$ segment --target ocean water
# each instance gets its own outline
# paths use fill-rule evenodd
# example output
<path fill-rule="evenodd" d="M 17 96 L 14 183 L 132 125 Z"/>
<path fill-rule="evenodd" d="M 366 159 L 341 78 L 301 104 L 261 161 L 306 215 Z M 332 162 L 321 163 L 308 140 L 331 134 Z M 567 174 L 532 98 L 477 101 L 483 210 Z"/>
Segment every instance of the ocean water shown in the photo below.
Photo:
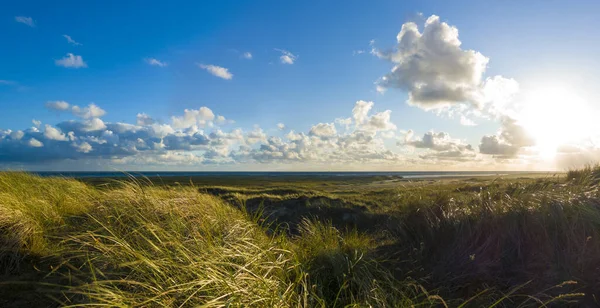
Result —
<path fill-rule="evenodd" d="M 474 176 L 487 176 L 513 174 L 524 173 L 517 171 L 504 171 L 500 172 L 480 171 L 421 171 L 399 172 L 195 172 L 170 172 L 130 171 L 128 172 L 30 172 L 45 177 L 49 177 L 54 176 L 76 178 L 105 178 L 140 177 L 244 177 L 353 177 L 371 177 L 375 176 L 386 177 L 419 178 L 467 177 Z"/>

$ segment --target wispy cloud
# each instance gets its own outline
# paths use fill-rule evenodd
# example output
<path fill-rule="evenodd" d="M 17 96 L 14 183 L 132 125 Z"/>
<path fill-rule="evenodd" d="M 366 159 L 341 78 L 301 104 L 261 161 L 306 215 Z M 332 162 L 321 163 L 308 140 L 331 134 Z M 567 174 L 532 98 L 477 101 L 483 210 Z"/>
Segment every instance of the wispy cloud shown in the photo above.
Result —
<path fill-rule="evenodd" d="M 16 22 L 25 24 L 26 25 L 30 27 L 35 27 L 35 23 L 33 19 L 30 17 L 20 16 L 16 16 L 15 19 Z"/>
<path fill-rule="evenodd" d="M 218 77 L 223 79 L 230 80 L 233 78 L 233 74 L 229 72 L 230 71 L 226 68 L 214 65 L 197 64 L 198 66 L 199 67 L 207 71 L 211 74 Z"/>
<path fill-rule="evenodd" d="M 63 36 L 66 40 L 67 38 L 68 43 L 69 43 L 75 46 L 81 46 L 82 44 L 78 42 L 73 39 L 72 38 L 71 36 L 64 34 L 63 35 Z"/>
<path fill-rule="evenodd" d="M 73 53 L 68 53 L 64 58 L 57 60 L 54 61 L 57 66 L 61 66 L 69 68 L 85 68 L 88 66 L 87 65 L 83 60 L 81 56 L 72 54 Z"/>
<path fill-rule="evenodd" d="M 352 52 L 353 56 L 358 55 L 365 53 L 365 50 L 355 50 Z"/>
<path fill-rule="evenodd" d="M 64 101 L 50 101 L 45 104 L 45 107 L 51 110 L 64 111 L 69 109 L 70 108 L 70 104 Z"/>
<path fill-rule="evenodd" d="M 8 80 L 0 80 L 0 85 L 13 86 L 18 84 L 14 81 Z"/>
<path fill-rule="evenodd" d="M 286 50 L 274 48 L 276 49 L 273 49 L 281 53 L 280 60 L 281 63 L 284 64 L 294 64 L 297 58 L 297 56 L 290 52 Z"/>
<path fill-rule="evenodd" d="M 164 62 L 154 58 L 146 58 L 145 61 L 148 64 L 152 66 L 155 66 L 164 67 L 168 66 L 168 63 Z"/>
<path fill-rule="evenodd" d="M 252 53 L 248 52 L 244 52 L 241 57 L 245 59 L 252 59 L 253 57 Z"/>

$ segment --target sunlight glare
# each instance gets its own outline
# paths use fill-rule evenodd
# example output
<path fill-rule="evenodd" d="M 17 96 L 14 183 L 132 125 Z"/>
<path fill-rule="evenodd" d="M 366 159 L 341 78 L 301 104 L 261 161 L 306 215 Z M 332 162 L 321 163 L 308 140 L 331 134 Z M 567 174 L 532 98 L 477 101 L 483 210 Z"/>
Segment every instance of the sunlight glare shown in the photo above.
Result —
<path fill-rule="evenodd" d="M 547 159 L 552 159 L 556 154 L 558 148 L 562 145 L 579 141 L 585 135 L 591 130 L 591 125 L 592 121 L 589 108 L 585 103 L 575 92 L 570 90 L 566 87 L 558 86 L 541 87 L 532 92 L 526 97 L 522 112 L 519 120 L 526 129 L 536 141 L 537 147 L 542 158 Z"/>

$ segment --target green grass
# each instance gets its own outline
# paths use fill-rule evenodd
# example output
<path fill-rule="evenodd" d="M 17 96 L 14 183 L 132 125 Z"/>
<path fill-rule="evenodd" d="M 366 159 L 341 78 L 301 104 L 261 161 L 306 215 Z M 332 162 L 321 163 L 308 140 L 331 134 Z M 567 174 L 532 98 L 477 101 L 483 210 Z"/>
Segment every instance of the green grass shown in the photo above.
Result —
<path fill-rule="evenodd" d="M 194 306 L 215 307 L 528 307 L 598 304 L 600 285 L 600 196 L 598 189 L 599 167 L 591 167 L 570 171 L 565 175 L 536 178 L 476 179 L 384 183 L 377 186 L 363 179 L 349 183 L 307 180 L 255 185 L 218 183 L 218 190 L 189 181 L 164 185 L 129 179 L 106 186 L 101 183 L 86 184 L 73 179 L 43 178 L 23 173 L 0 173 L 0 307 L 37 306 L 184 307 Z"/>

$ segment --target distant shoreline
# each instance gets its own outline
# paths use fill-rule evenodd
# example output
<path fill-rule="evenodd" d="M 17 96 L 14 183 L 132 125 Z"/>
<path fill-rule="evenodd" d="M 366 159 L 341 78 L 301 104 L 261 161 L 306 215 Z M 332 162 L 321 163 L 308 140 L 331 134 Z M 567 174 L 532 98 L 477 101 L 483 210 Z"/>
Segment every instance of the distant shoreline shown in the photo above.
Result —
<path fill-rule="evenodd" d="M 279 178 L 294 177 L 335 178 L 354 177 L 386 177 L 411 180 L 412 179 L 470 177 L 504 176 L 526 174 L 535 174 L 539 175 L 558 174 L 563 172 L 541 171 L 438 171 L 402 171 L 396 172 L 374 171 L 366 171 L 326 172 L 271 172 L 273 171 L 266 172 L 210 171 L 192 172 L 184 171 L 150 172 L 146 171 L 138 172 L 134 171 L 124 172 L 41 172 L 29 171 L 29 173 L 36 174 L 43 177 L 93 178 L 122 178 L 133 177 L 137 178 L 142 177 L 158 178 L 181 177 L 241 177 L 245 178 L 252 177 L 275 177 Z"/>

